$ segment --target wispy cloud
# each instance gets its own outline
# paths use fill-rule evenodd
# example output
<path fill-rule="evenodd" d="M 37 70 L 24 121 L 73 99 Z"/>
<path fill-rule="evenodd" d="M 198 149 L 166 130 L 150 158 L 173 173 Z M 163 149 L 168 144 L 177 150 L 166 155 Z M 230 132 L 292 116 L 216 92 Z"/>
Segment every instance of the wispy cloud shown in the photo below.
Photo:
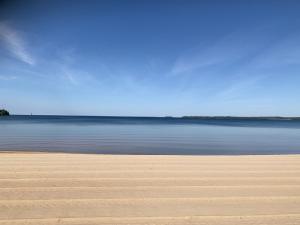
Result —
<path fill-rule="evenodd" d="M 272 46 L 264 52 L 251 63 L 257 68 L 271 68 L 284 66 L 299 65 L 300 65 L 300 47 L 299 42 L 300 34 L 299 33 L 295 34 L 291 34 L 287 37 Z"/>
<path fill-rule="evenodd" d="M 62 70 L 62 72 L 63 78 L 73 85 L 78 85 L 79 83 L 78 79 L 75 78 L 75 75 L 74 71 L 73 71 L 68 68 L 64 66 L 63 66 L 61 70 Z"/>
<path fill-rule="evenodd" d="M 172 68 L 171 73 L 175 75 L 188 73 L 196 70 L 207 69 L 215 68 L 217 66 L 218 68 L 234 64 L 245 58 L 250 56 L 261 49 L 261 47 L 265 44 L 266 36 L 260 36 L 258 37 L 253 35 L 248 31 L 237 31 L 230 34 L 225 35 L 216 40 L 206 44 L 202 43 L 201 46 L 195 47 L 178 57 Z"/>
<path fill-rule="evenodd" d="M 17 76 L 13 76 L 9 75 L 5 76 L 4 75 L 0 75 L 0 80 L 5 80 L 6 81 L 13 80 L 17 79 Z"/>
<path fill-rule="evenodd" d="M 54 65 L 53 65 L 56 71 L 56 73 L 59 77 L 62 80 L 67 84 L 73 86 L 77 86 L 88 85 L 92 83 L 95 83 L 95 81 L 89 70 L 84 69 L 83 64 L 82 66 L 82 61 L 78 59 L 78 57 L 75 52 L 75 49 L 63 49 L 58 52 L 59 57 L 55 59 Z"/>
<path fill-rule="evenodd" d="M 30 65 L 35 65 L 35 60 L 32 56 L 28 51 L 24 40 L 20 34 L 20 33 L 6 23 L 4 22 L 0 22 L 0 39 L 4 44 L 4 45 L 11 54 L 16 58 Z"/>
<path fill-rule="evenodd" d="M 220 100 L 230 100 L 237 99 L 241 97 L 245 98 L 245 93 L 248 93 L 258 87 L 258 85 L 260 82 L 268 77 L 267 75 L 258 75 L 252 76 L 254 75 L 248 75 L 247 78 L 243 77 L 239 80 L 236 80 L 232 82 L 229 86 L 223 89 L 222 88 L 219 92 L 218 91 L 214 97 L 218 98 Z"/>
<path fill-rule="evenodd" d="M 252 33 L 248 32 L 237 32 L 231 35 L 222 37 L 206 46 L 196 47 L 180 56 L 174 64 L 171 70 L 171 74 L 189 81 L 192 79 L 195 84 L 197 81 L 203 81 L 198 83 L 198 88 L 204 89 L 207 87 L 202 85 L 206 81 L 208 84 L 211 100 L 220 102 L 227 101 L 236 101 L 242 99 L 251 98 L 260 93 L 264 93 L 264 88 L 267 82 L 276 79 L 276 76 L 288 76 L 291 74 L 296 74 L 299 69 L 300 63 L 300 46 L 298 42 L 300 35 L 298 32 L 291 32 L 287 35 L 283 35 L 279 37 L 273 37 L 272 31 L 262 29 Z"/>

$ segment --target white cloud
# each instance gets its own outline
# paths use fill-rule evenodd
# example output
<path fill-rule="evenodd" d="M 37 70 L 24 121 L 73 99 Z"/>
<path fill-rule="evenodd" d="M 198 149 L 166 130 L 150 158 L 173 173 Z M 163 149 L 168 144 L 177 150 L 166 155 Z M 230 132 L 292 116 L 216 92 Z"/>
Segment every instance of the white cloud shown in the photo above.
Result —
<path fill-rule="evenodd" d="M 30 65 L 35 65 L 35 60 L 27 50 L 26 47 L 26 43 L 18 32 L 6 23 L 0 22 L 0 40 L 3 41 L 5 46 L 12 55 L 18 59 Z"/>

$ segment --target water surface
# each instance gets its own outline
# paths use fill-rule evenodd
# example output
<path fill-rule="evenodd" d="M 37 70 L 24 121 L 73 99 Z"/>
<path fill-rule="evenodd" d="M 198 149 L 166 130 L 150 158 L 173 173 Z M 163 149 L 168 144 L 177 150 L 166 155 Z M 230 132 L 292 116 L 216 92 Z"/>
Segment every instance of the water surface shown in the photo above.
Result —
<path fill-rule="evenodd" d="M 236 119 L 202 119 L 180 118 L 128 117 L 96 117 L 74 116 L 11 116 L 0 118 L 0 150 L 25 150 L 71 152 L 98 153 L 123 154 L 234 154 L 275 154 L 300 153 L 300 121 L 286 120 Z"/>

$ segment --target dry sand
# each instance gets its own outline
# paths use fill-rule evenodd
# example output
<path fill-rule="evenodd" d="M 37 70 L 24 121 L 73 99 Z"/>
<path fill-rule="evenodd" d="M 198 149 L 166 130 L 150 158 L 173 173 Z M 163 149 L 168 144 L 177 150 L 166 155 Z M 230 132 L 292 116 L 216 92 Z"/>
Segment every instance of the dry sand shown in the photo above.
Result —
<path fill-rule="evenodd" d="M 115 225 L 121 224 L 174 225 L 196 224 L 201 225 L 245 224 L 250 225 L 300 225 L 300 155 L 252 156 L 145 156 L 70 154 L 38 153 L 5 153 L 0 153 L 0 225 L 50 225 L 54 224 L 71 225 L 94 225 L 98 224 Z"/>

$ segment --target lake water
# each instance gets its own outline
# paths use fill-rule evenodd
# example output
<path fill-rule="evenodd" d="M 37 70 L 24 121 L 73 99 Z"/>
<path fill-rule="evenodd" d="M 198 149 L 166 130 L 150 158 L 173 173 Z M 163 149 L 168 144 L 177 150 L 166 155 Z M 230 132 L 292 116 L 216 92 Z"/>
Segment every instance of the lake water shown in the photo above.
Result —
<path fill-rule="evenodd" d="M 25 150 L 92 153 L 127 154 L 212 154 L 273 154 L 300 153 L 300 121 L 284 120 L 210 119 L 164 118 L 134 117 L 96 117 L 74 116 L 11 116 L 7 117 L 0 117 L 0 150 Z"/>

